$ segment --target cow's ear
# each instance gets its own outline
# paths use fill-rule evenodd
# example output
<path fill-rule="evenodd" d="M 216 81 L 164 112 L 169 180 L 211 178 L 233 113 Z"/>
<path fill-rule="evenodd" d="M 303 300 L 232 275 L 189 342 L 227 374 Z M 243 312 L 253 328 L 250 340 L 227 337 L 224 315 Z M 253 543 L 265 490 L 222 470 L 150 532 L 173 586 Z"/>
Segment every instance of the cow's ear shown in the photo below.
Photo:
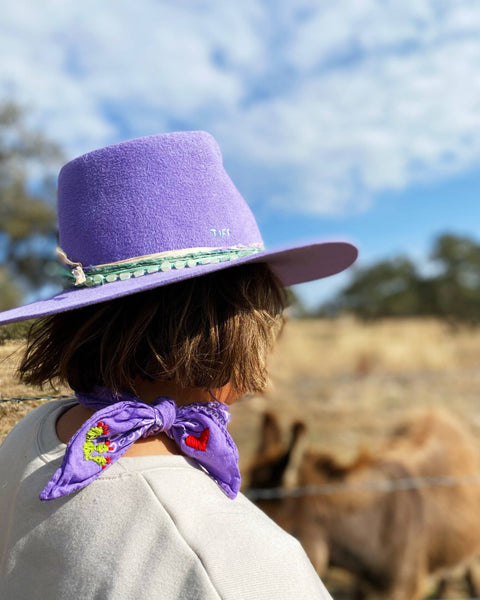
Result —
<path fill-rule="evenodd" d="M 258 454 L 262 454 L 268 451 L 268 449 L 281 443 L 281 431 L 276 417 L 272 413 L 266 412 L 263 417 L 263 420 L 260 431 L 260 440 L 258 450 Z"/>
<path fill-rule="evenodd" d="M 283 475 L 283 487 L 289 488 L 293 488 L 299 485 L 300 477 L 300 470 L 307 448 L 307 427 L 303 422 L 297 421 L 291 426 L 290 437 L 290 444 L 286 456 L 286 464 L 285 471 Z"/>
<path fill-rule="evenodd" d="M 307 427 L 303 421 L 295 421 L 291 427 L 291 440 L 290 445 L 293 446 L 298 443 L 300 439 L 304 438 L 307 432 Z"/>

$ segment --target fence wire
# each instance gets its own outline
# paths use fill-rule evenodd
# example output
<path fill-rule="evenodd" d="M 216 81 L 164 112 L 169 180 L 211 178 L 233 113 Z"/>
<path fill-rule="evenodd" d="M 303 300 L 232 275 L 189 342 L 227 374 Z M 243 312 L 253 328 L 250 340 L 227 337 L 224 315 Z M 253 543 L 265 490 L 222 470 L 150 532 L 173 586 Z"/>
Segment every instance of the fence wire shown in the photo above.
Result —
<path fill-rule="evenodd" d="M 45 400 L 73 399 L 76 397 L 71 394 L 68 395 L 58 395 L 54 396 L 44 395 L 24 397 L 23 396 L 7 398 L 0 398 L 0 403 L 12 402 L 17 403 L 26 401 Z"/>
<path fill-rule="evenodd" d="M 288 488 L 248 489 L 244 494 L 252 500 L 267 500 L 282 499 L 292 497 L 315 496 L 334 495 L 334 494 L 359 491 L 365 491 L 392 492 L 400 490 L 422 489 L 440 487 L 453 487 L 461 485 L 480 485 L 480 473 L 461 476 L 445 475 L 421 477 L 412 477 L 393 479 L 387 479 L 369 480 L 361 482 L 350 482 L 332 483 L 317 485 L 311 485 Z"/>

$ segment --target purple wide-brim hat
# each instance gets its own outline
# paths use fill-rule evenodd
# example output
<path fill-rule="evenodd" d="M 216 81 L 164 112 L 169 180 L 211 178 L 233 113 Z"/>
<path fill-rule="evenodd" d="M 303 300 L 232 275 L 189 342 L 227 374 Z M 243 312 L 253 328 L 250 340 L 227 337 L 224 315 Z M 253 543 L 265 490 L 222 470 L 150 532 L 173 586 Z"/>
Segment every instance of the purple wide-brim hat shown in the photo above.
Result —
<path fill-rule="evenodd" d="M 318 242 L 269 251 L 265 248 L 253 214 L 224 169 L 219 148 L 211 134 L 201 131 L 164 134 L 140 138 L 92 151 L 69 162 L 60 171 L 58 186 L 59 243 L 66 289 L 53 297 L 0 313 L 0 324 L 45 316 L 117 298 L 247 263 L 266 262 L 285 286 L 311 281 L 338 273 L 352 264 L 357 256 L 357 248 L 348 242 L 334 241 Z"/>

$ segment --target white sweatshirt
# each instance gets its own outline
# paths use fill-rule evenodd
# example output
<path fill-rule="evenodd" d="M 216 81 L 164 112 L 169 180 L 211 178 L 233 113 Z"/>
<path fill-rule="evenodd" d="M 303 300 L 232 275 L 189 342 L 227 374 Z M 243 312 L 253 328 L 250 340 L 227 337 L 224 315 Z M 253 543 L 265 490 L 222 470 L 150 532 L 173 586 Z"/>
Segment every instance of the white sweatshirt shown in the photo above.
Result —
<path fill-rule="evenodd" d="M 42 503 L 37 496 L 60 465 L 65 449 L 54 432 L 57 418 L 76 402 L 68 400 L 49 403 L 31 412 L 13 429 L 0 448 L 0 599 L 5 600 L 156 600 L 301 600 L 332 600 L 298 542 L 280 528 L 241 494 L 234 501 L 227 498 L 214 481 L 199 468 L 194 461 L 182 456 L 123 457 L 86 488 L 68 496 Z"/>

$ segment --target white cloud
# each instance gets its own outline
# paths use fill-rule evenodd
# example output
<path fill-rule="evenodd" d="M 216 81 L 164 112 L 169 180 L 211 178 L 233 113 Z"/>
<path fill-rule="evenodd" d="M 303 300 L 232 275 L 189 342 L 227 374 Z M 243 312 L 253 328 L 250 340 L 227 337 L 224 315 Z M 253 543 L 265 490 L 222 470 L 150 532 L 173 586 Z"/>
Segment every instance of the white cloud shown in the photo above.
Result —
<path fill-rule="evenodd" d="M 208 129 L 216 135 L 229 162 L 245 175 L 243 189 L 255 199 L 255 186 L 262 187 L 265 206 L 319 214 L 338 214 L 365 209 L 379 191 L 403 188 L 419 180 L 443 177 L 480 165 L 480 5 L 473 1 L 407 0 L 403 1 L 345 0 L 334 3 L 309 0 L 229 3 L 218 0 L 137 1 L 115 0 L 74 2 L 19 0 L 4 7 L 0 29 L 0 91 L 32 106 L 36 120 L 51 135 L 61 140 L 71 155 L 130 136 L 143 135 L 181 126 Z M 255 173 L 255 181 L 249 181 L 247 173 Z M 272 177 L 278 183 L 269 187 Z"/>

